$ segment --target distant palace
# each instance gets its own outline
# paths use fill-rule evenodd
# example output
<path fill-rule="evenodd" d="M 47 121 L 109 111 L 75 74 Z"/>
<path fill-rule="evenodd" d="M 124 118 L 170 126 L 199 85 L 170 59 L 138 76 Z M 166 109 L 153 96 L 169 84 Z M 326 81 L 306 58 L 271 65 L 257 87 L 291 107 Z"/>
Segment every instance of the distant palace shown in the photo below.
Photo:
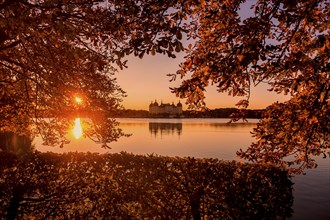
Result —
<path fill-rule="evenodd" d="M 161 102 L 161 104 L 157 104 L 159 103 L 155 100 L 155 102 L 151 102 L 151 103 L 149 106 L 149 114 L 153 116 L 181 116 L 182 114 L 182 105 L 179 100 L 179 102 L 175 105 L 173 102 L 172 104 L 166 103 Z"/>

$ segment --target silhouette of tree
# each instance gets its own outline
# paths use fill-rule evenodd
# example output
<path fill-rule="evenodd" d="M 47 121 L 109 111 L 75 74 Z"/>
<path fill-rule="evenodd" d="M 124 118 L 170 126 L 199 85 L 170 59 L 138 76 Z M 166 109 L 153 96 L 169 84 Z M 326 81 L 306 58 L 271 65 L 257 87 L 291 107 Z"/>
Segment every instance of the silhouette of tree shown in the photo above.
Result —
<path fill-rule="evenodd" d="M 73 121 L 72 117 L 87 116 L 92 122 L 85 134 L 95 140 L 103 143 L 106 148 L 106 143 L 117 140 L 123 133 L 112 118 L 117 110 L 122 108 L 120 102 L 125 93 L 116 83 L 114 76 L 117 67 L 123 68 L 127 63 L 121 58 L 131 53 L 142 58 L 145 53 L 167 53 L 169 57 L 174 57 L 173 51 L 182 51 L 180 28 L 171 20 L 166 20 L 167 9 L 172 5 L 173 1 L 162 2 L 156 1 L 151 3 L 147 1 L 101 1 L 97 0 L 69 1 L 54 1 L 5 0 L 0 3 L 0 109 L 0 130 L 5 131 L 11 131 L 18 134 L 34 136 L 38 133 L 42 135 L 46 144 L 55 145 L 66 143 L 65 134 Z M 158 37 L 157 33 L 162 33 L 162 37 Z"/>
<path fill-rule="evenodd" d="M 248 107 L 251 87 L 263 83 L 270 84 L 270 91 L 291 95 L 290 99 L 283 103 L 274 103 L 268 107 L 254 132 L 257 141 L 245 151 L 239 151 L 238 155 L 246 159 L 257 162 L 269 162 L 285 166 L 295 165 L 295 168 L 310 168 L 316 166 L 313 156 L 330 154 L 329 147 L 330 116 L 329 103 L 330 80 L 329 73 L 329 51 L 330 47 L 329 26 L 330 2 L 325 0 L 305 1 L 301 0 L 289 1 L 285 0 L 271 1 L 257 0 L 251 10 L 251 16 L 246 18 L 242 16 L 240 10 L 245 10 L 244 1 L 237 0 L 229 1 L 200 1 L 188 2 L 190 15 L 194 18 L 189 26 L 188 36 L 196 39 L 196 43 L 187 47 L 187 56 L 174 77 L 178 75 L 184 79 L 181 85 L 173 90 L 179 97 L 187 99 L 187 103 L 194 108 L 201 108 L 205 106 L 204 99 L 205 88 L 211 84 L 216 86 L 219 92 L 226 92 L 230 95 L 246 97 L 236 104 L 243 109 Z"/>

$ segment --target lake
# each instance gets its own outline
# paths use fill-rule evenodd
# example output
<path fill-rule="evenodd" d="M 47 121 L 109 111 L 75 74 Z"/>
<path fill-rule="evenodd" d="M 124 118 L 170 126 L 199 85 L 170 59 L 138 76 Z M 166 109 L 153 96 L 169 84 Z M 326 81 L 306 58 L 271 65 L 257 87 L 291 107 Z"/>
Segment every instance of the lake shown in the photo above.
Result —
<path fill-rule="evenodd" d="M 74 151 L 82 152 L 115 153 L 123 151 L 130 153 L 146 155 L 147 154 L 154 154 L 168 156 L 192 157 L 201 158 L 216 158 L 226 160 L 241 160 L 236 155 L 236 151 L 241 148 L 245 149 L 252 143 L 253 139 L 250 133 L 258 120 L 250 118 L 249 123 L 235 123 L 227 126 L 228 119 L 118 119 L 124 132 L 133 135 L 129 137 L 123 137 L 118 142 L 110 143 L 111 149 L 104 149 L 90 140 L 81 138 L 76 140 L 70 131 L 69 138 L 72 142 L 63 148 L 43 146 L 40 139 L 36 138 L 34 142 L 38 151 L 45 152 L 50 151 L 60 153 Z M 293 176 L 294 188 L 293 219 L 330 219 L 330 162 L 329 158 L 323 159 L 318 157 L 318 168 L 306 171 L 306 175 Z"/>

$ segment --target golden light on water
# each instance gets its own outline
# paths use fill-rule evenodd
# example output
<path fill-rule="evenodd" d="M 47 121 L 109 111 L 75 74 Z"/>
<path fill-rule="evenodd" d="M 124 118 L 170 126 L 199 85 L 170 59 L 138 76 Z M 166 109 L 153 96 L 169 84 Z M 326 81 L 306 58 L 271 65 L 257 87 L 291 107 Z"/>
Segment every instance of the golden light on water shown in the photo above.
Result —
<path fill-rule="evenodd" d="M 83 130 L 82 129 L 81 122 L 80 118 L 76 118 L 75 121 L 74 127 L 73 130 L 73 134 L 76 139 L 79 139 L 82 135 Z"/>

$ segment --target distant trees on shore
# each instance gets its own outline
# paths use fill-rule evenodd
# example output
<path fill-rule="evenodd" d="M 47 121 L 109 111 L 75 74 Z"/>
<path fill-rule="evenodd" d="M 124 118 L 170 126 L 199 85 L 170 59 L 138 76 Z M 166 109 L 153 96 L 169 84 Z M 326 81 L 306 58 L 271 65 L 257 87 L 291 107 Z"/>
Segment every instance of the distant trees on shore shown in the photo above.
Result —
<path fill-rule="evenodd" d="M 241 111 L 240 110 L 236 108 L 219 108 L 215 109 L 210 109 L 202 111 L 188 110 L 183 111 L 183 113 L 182 117 L 187 118 L 230 118 L 232 114 L 236 114 Z M 126 109 L 124 110 L 120 110 L 116 113 L 115 117 L 124 118 L 124 117 L 131 118 L 150 118 L 148 117 L 157 118 L 166 118 L 170 116 L 166 115 L 150 115 L 148 111 L 146 110 L 138 110 Z M 244 111 L 245 118 L 261 118 L 263 110 L 258 109 L 256 110 L 252 109 L 248 109 Z"/>

